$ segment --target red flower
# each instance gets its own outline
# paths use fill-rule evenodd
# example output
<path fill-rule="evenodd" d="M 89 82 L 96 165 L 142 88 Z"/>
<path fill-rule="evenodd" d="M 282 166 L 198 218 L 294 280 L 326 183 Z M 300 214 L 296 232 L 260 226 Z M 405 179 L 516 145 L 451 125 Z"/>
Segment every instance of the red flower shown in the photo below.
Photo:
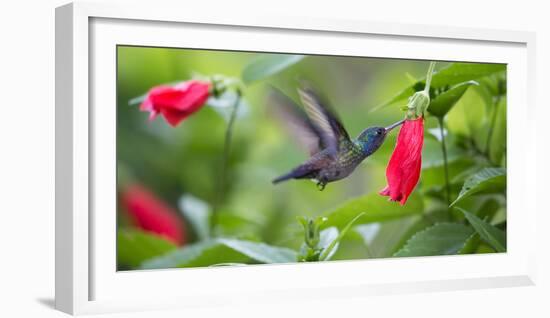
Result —
<path fill-rule="evenodd" d="M 386 170 L 386 176 L 388 184 L 379 194 L 389 196 L 391 201 L 399 201 L 401 205 L 405 204 L 409 196 L 417 184 L 420 176 L 421 164 L 421 156 L 423 144 L 424 126 L 424 120 L 422 116 L 417 119 L 407 119 L 401 127 L 397 139 L 397 143 Z"/>
<path fill-rule="evenodd" d="M 149 90 L 145 99 L 140 106 L 140 110 L 150 112 L 150 120 L 155 119 L 158 114 L 162 114 L 168 123 L 173 126 L 178 125 L 181 121 L 201 108 L 209 97 L 210 83 L 194 80 L 190 80 L 179 84 L 175 86 L 160 85 Z"/>
<path fill-rule="evenodd" d="M 177 212 L 147 189 L 137 184 L 133 184 L 125 188 L 122 193 L 122 203 L 125 207 L 130 217 L 136 226 L 148 232 L 157 234 L 179 245 L 183 245 L 186 240 L 186 234 L 184 225 L 181 219 L 177 217 Z"/>

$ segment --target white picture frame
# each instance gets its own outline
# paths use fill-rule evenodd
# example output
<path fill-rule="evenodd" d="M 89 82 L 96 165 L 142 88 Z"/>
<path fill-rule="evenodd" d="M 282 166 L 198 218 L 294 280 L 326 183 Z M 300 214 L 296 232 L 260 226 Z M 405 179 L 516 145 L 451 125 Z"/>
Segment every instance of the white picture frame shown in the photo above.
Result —
<path fill-rule="evenodd" d="M 524 137 L 535 133 L 534 92 L 534 32 L 504 31 L 360 21 L 297 19 L 275 16 L 225 15 L 221 12 L 168 6 L 124 5 L 113 1 L 108 4 L 78 2 L 56 8 L 56 308 L 67 313 L 79 314 L 252 302 L 275 302 L 414 292 L 534 285 L 536 196 L 526 190 L 529 184 L 536 184 L 536 163 L 528 158 L 535 158 L 536 148 L 534 139 Z M 174 47 L 191 47 L 263 51 L 292 52 L 441 60 L 457 60 L 508 63 L 508 130 L 512 132 L 508 139 L 508 250 L 505 254 L 474 255 L 330 262 L 323 264 L 299 264 L 147 271 L 116 272 L 114 212 L 115 188 L 115 110 L 107 106 L 115 103 L 115 44 L 135 44 Z M 186 289 L 177 288 L 185 281 Z"/>

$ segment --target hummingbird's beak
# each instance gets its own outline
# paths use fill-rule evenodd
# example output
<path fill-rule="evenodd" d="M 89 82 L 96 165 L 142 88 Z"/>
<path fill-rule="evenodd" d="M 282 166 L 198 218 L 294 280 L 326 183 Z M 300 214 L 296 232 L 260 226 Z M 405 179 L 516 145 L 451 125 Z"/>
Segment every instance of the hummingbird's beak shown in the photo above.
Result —
<path fill-rule="evenodd" d="M 399 126 L 405 122 L 404 118 L 403 120 L 402 120 L 391 125 L 385 128 L 386 133 L 390 132 L 390 131 Z"/>

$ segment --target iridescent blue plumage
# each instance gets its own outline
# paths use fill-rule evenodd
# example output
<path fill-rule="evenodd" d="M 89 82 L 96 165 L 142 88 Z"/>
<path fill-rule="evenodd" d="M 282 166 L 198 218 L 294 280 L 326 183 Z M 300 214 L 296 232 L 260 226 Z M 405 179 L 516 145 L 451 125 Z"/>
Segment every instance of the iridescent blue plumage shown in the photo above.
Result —
<path fill-rule="evenodd" d="M 299 107 L 286 96 L 274 89 L 272 91 L 270 100 L 278 106 L 282 111 L 284 121 L 292 126 L 296 136 L 310 151 L 311 156 L 307 161 L 293 169 L 288 173 L 273 180 L 273 184 L 292 179 L 316 179 L 319 189 L 323 190 L 326 184 L 349 176 L 362 161 L 376 151 L 383 143 L 388 132 L 403 122 L 397 123 L 389 127 L 372 127 L 365 129 L 356 139 L 351 139 L 344 127 L 338 118 L 312 89 L 308 87 L 303 87 L 298 90 L 305 112 L 301 112 Z"/>

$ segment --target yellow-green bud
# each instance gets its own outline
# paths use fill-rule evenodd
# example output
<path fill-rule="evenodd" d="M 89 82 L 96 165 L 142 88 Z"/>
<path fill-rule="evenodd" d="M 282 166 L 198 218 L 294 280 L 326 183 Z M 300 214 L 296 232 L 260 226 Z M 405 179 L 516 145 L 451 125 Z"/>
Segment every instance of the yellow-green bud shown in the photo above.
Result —
<path fill-rule="evenodd" d="M 407 119 L 416 119 L 421 116 L 423 116 L 428 107 L 430 103 L 430 99 L 429 94 L 425 91 L 418 91 L 413 95 L 409 98 L 407 106 Z"/>

